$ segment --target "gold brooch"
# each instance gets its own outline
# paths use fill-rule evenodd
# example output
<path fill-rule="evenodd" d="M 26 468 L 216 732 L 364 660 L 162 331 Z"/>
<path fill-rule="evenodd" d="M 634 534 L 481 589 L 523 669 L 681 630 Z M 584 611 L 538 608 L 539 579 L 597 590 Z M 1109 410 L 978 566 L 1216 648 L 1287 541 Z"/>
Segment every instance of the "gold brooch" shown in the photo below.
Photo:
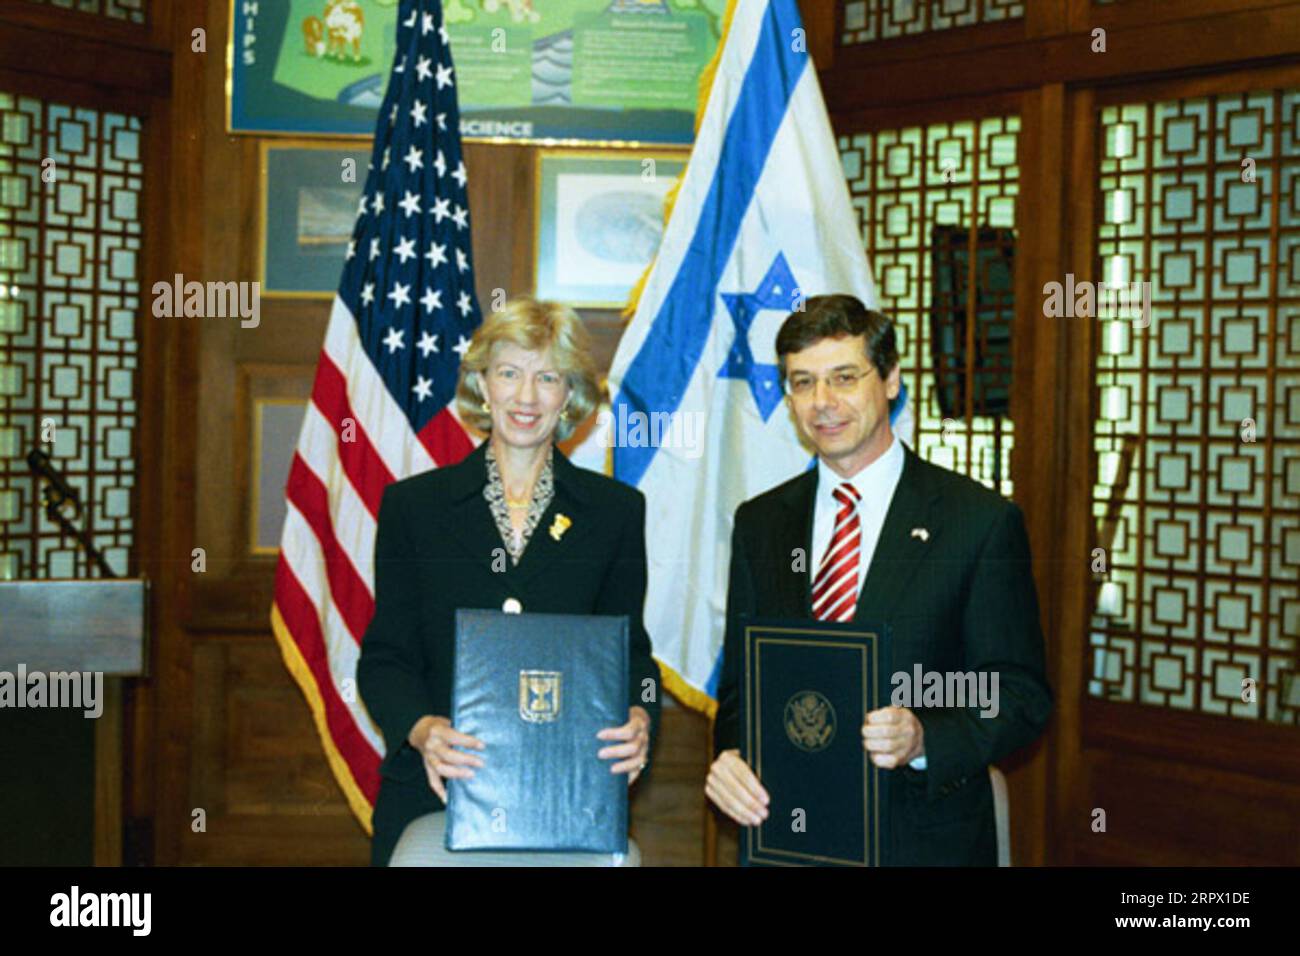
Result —
<path fill-rule="evenodd" d="M 557 513 L 549 530 L 551 537 L 558 542 L 571 525 L 572 521 L 566 515 Z"/>

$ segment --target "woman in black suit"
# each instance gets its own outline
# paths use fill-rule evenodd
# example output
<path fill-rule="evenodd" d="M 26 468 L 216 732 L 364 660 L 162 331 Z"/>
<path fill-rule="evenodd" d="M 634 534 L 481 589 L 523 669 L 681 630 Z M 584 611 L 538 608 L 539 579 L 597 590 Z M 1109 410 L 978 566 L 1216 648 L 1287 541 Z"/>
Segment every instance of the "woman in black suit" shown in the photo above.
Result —
<path fill-rule="evenodd" d="M 449 722 L 456 608 L 577 614 L 626 615 L 630 623 L 630 706 L 627 724 L 601 731 L 598 755 L 632 783 L 645 771 L 659 718 L 659 673 L 642 620 L 647 575 L 644 536 L 645 502 L 641 492 L 605 476 L 575 466 L 552 444 L 567 437 L 594 409 L 601 393 L 584 326 L 573 312 L 560 304 L 520 299 L 488 317 L 477 330 L 461 364 L 456 404 L 461 418 L 490 437 L 460 463 L 389 484 L 380 504 L 375 555 L 375 612 L 363 641 L 357 673 L 360 693 L 387 744 L 373 820 L 372 864 L 386 865 L 405 827 L 417 818 L 446 808 L 446 779 L 468 777 L 491 756 L 480 740 L 458 732 Z"/>

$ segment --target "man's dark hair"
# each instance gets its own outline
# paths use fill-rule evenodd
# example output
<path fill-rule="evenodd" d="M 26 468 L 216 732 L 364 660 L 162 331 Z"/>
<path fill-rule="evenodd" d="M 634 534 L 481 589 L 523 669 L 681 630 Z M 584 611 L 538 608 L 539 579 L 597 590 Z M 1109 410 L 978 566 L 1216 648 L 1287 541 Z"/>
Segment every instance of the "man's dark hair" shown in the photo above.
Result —
<path fill-rule="evenodd" d="M 826 338 L 865 335 L 867 355 L 883 380 L 898 362 L 895 332 L 892 321 L 883 313 L 869 309 L 853 295 L 832 294 L 812 297 L 805 301 L 803 311 L 792 312 L 783 323 L 775 339 L 780 383 L 784 386 L 786 372 L 785 356 L 805 349 Z"/>

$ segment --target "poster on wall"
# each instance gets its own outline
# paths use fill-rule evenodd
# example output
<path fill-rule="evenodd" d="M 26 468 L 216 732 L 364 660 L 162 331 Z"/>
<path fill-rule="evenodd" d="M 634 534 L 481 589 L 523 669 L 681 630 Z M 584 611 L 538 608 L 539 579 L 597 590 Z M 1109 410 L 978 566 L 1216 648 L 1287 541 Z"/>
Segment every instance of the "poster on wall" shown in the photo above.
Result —
<path fill-rule="evenodd" d="M 443 11 L 456 69 L 462 136 L 470 140 L 533 142 L 688 144 L 692 142 L 698 78 L 718 44 L 726 0 L 444 0 Z M 228 129 L 236 133 L 304 135 L 371 135 L 395 51 L 398 0 L 231 0 L 229 63 Z"/>

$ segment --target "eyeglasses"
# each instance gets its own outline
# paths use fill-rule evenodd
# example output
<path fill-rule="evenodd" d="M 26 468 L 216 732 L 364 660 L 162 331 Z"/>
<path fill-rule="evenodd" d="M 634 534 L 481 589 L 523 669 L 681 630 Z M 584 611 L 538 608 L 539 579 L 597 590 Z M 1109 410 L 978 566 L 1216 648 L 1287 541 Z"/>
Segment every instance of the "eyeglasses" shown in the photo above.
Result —
<path fill-rule="evenodd" d="M 856 370 L 844 369 L 834 371 L 823 379 L 831 390 L 839 394 L 848 394 L 853 392 L 861 381 L 875 370 L 870 368 Z M 788 377 L 785 382 L 785 390 L 788 395 L 798 398 L 812 397 L 818 378 L 812 375 L 799 373 Z"/>
<path fill-rule="evenodd" d="M 518 369 L 508 364 L 491 369 L 490 374 L 493 380 L 504 385 L 512 385 L 523 382 L 524 374 Z M 547 390 L 557 390 L 563 387 L 564 377 L 560 373 L 552 371 L 543 371 L 537 373 L 534 380 L 540 388 Z"/>

